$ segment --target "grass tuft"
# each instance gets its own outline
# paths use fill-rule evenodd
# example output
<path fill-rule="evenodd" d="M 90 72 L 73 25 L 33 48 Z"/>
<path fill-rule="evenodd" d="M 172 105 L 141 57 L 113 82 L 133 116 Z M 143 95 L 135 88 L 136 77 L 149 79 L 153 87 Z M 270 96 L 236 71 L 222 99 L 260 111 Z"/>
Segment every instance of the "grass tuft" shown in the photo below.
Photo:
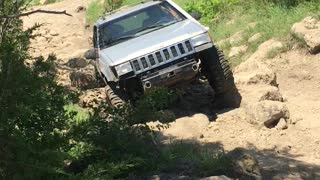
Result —
<path fill-rule="evenodd" d="M 94 24 L 99 18 L 99 17 L 103 15 L 105 11 L 104 6 L 102 2 L 98 0 L 95 0 L 91 2 L 88 7 L 86 13 L 86 22 L 90 24 Z"/>

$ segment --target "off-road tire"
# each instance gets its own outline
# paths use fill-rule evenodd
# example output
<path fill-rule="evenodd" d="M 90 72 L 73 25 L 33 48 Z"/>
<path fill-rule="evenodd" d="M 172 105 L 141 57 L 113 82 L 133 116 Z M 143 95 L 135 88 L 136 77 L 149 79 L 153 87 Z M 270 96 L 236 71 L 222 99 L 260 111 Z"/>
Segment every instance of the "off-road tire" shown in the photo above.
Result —
<path fill-rule="evenodd" d="M 106 91 L 107 95 L 110 105 L 116 108 L 122 108 L 124 106 L 126 101 L 124 100 L 126 99 L 123 92 L 121 92 L 121 90 L 117 88 L 116 87 L 114 84 L 110 83 L 111 84 L 107 84 L 105 88 L 106 88 Z"/>
<path fill-rule="evenodd" d="M 241 96 L 236 88 L 232 71 L 230 64 L 225 57 L 222 51 L 214 47 L 212 47 L 204 52 L 203 55 L 202 68 L 204 69 L 204 73 L 208 80 L 210 85 L 215 92 L 215 101 L 214 99 L 215 105 L 219 108 L 236 108 L 240 106 Z"/>
<path fill-rule="evenodd" d="M 124 93 L 119 89 L 115 87 L 117 86 L 113 83 L 108 83 L 104 76 L 103 75 L 97 68 L 98 67 L 96 63 L 95 68 L 95 76 L 97 83 L 99 87 L 105 87 L 106 93 L 108 99 L 109 105 L 113 106 L 111 107 L 119 108 L 123 107 L 125 104 L 125 98 Z"/>

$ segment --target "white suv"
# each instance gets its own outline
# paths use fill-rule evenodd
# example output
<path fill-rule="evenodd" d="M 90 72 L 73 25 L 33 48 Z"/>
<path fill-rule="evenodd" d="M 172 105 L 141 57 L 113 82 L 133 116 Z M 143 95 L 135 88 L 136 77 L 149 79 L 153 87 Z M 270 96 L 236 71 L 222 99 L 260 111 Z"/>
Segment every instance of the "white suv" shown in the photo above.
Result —
<path fill-rule="evenodd" d="M 94 50 L 87 54 L 87 58 L 96 59 L 97 64 L 96 68 L 105 81 L 108 94 L 111 104 L 117 107 L 123 103 L 125 98 L 134 98 L 138 95 L 151 88 L 157 86 L 165 86 L 169 87 L 176 86 L 182 83 L 188 83 L 200 76 L 205 76 L 214 90 L 217 100 L 223 100 L 219 104 L 225 107 L 234 107 L 239 105 L 240 100 L 233 95 L 238 94 L 236 90 L 231 69 L 228 62 L 224 58 L 223 54 L 214 45 L 208 32 L 209 28 L 203 26 L 194 18 L 176 4 L 170 0 L 157 0 L 139 4 L 139 5 L 118 11 L 98 20 L 94 27 Z"/>

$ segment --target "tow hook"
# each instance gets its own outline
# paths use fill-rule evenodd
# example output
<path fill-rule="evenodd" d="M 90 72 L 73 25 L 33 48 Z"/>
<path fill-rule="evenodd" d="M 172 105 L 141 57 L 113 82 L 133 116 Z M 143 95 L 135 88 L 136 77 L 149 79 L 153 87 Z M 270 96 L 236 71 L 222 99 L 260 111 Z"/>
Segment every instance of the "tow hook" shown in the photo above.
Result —
<path fill-rule="evenodd" d="M 169 72 L 167 76 L 169 78 L 175 76 L 175 72 L 173 71 L 171 72 Z"/>

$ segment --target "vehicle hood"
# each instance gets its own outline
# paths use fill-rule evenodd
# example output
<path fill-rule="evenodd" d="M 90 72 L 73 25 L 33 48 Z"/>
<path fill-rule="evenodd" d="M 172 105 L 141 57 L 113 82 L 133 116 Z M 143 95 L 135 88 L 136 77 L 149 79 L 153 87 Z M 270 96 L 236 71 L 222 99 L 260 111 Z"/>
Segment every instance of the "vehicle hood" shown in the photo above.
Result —
<path fill-rule="evenodd" d="M 118 65 L 128 61 L 148 54 L 158 50 L 176 43 L 180 42 L 208 31 L 206 28 L 196 22 L 187 19 L 183 21 L 179 22 L 167 27 L 154 31 L 130 40 L 126 41 L 105 49 L 102 49 L 99 54 L 100 56 L 100 60 L 109 62 L 105 62 L 112 66 Z"/>

